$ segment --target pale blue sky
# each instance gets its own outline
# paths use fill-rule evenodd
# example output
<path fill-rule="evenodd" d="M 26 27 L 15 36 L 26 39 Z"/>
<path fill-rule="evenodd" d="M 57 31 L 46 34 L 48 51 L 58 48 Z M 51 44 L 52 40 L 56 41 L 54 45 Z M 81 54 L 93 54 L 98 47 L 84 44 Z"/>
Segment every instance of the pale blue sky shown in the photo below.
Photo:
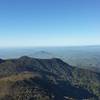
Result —
<path fill-rule="evenodd" d="M 100 0 L 0 0 L 0 47 L 10 47 L 39 46 L 58 46 L 87 45 L 99 45 L 100 43 L 100 27 L 99 29 L 100 23 Z"/>

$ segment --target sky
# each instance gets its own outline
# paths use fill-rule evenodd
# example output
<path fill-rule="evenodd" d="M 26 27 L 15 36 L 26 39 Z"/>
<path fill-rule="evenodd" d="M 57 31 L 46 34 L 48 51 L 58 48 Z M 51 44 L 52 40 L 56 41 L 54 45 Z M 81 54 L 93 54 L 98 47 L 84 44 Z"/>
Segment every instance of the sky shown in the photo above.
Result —
<path fill-rule="evenodd" d="M 0 47 L 25 47 L 44 46 L 66 46 L 85 45 L 100 45 L 100 0 L 0 0 Z"/>

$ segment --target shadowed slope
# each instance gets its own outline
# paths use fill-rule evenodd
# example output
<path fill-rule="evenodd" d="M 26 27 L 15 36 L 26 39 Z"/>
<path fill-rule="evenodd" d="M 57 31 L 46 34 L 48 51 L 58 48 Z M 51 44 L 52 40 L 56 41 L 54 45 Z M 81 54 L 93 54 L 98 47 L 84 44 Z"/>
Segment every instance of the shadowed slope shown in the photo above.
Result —
<path fill-rule="evenodd" d="M 57 58 L 47 59 L 40 59 L 32 58 L 25 56 L 22 57 L 18 59 L 11 59 L 3 61 L 0 65 L 0 85 L 1 97 L 3 98 L 10 97 L 15 100 L 22 100 L 23 97 L 24 99 L 25 100 L 33 100 L 31 99 L 37 97 L 35 98 L 39 98 L 40 97 L 41 99 L 32 99 L 34 100 L 64 100 L 64 98 L 73 98 L 77 100 L 84 99 L 88 99 L 92 100 L 91 98 L 95 98 L 94 100 L 98 100 L 100 92 L 99 90 L 100 88 L 100 74 L 95 72 L 83 69 L 76 68 L 71 66 L 70 65 L 65 63 L 61 60 Z"/>

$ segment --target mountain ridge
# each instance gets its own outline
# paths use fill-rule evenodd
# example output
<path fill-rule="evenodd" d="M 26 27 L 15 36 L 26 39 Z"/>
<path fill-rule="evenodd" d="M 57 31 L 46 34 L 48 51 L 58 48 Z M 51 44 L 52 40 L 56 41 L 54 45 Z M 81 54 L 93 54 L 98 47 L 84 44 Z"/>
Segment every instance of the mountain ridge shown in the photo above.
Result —
<path fill-rule="evenodd" d="M 8 86 L 4 86 L 4 87 L 11 88 L 12 92 L 14 91 L 12 88 L 13 84 L 16 90 L 17 86 L 20 90 L 21 86 L 23 89 L 21 90 L 26 96 L 25 98 L 23 95 L 21 95 L 20 91 L 17 90 L 13 97 L 13 95 L 11 94 L 7 94 L 9 95 L 13 98 L 15 98 L 12 100 L 17 100 L 16 97 L 17 99 L 16 95 L 18 95 L 20 96 L 20 100 L 23 98 L 26 100 L 30 100 L 32 98 L 34 98 L 34 95 L 37 95 L 37 98 L 39 97 L 38 96 L 39 92 L 42 99 L 39 99 L 35 99 L 38 100 L 65 100 L 64 97 L 69 98 L 68 100 L 71 100 L 69 99 L 73 98 L 73 100 L 87 99 L 92 100 L 99 100 L 98 98 L 100 97 L 99 92 L 100 94 L 99 88 L 100 90 L 100 73 L 97 73 L 92 71 L 74 67 L 66 63 L 60 59 L 59 58 L 43 59 L 34 58 L 26 56 L 23 56 L 17 59 L 9 59 L 5 60 L 1 63 L 0 64 L 0 78 L 1 82 L 0 86 L 2 86 L 2 82 Z M 42 77 L 36 77 L 35 79 L 32 77 L 24 78 L 30 75 L 31 72 L 34 76 L 36 74 Z M 34 87 L 39 87 L 37 88 L 41 90 L 40 92 L 38 89 L 37 94 L 31 95 L 34 93 L 32 92 L 37 92 L 32 88 L 36 88 Z M 30 97 L 26 95 L 29 95 L 25 92 L 27 88 L 28 89 Z M 44 96 L 48 98 L 49 99 L 44 99 L 42 96 L 45 94 Z M 18 79 L 17 81 L 13 81 L 12 83 L 11 79 L 14 80 L 17 78 Z M 8 80 L 6 82 L 2 81 L 4 80 Z M 26 89 L 24 86 L 25 84 L 27 87 Z M 25 99 L 26 97 L 30 99 Z M 33 89 L 32 91 L 29 89 Z M 10 77 L 15 77 L 13 78 Z M 7 91 L 9 90 L 8 88 Z M 18 85 L 19 83 L 19 87 Z M 6 97 L 5 95 L 4 97 Z M 21 77 L 23 78 L 20 78 Z M 23 80 L 20 80 L 21 79 Z M 2 92 L 2 89 L 1 90 Z M 76 91 L 78 92 L 75 92 Z"/>

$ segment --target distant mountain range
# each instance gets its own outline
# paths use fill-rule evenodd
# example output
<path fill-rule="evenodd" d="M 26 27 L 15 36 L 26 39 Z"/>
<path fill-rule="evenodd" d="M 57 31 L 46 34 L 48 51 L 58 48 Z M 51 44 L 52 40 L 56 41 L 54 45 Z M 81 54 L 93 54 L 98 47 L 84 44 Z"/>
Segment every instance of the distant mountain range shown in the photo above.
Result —
<path fill-rule="evenodd" d="M 43 59 L 37 58 L 33 58 L 26 56 L 22 56 L 21 58 L 15 59 L 0 60 L 0 100 L 100 100 L 100 73 L 98 72 L 91 71 L 87 69 L 77 68 L 70 65 L 64 62 L 60 59 L 59 58 Z M 45 52 L 41 52 L 44 53 L 45 55 Z"/>
<path fill-rule="evenodd" d="M 21 56 L 26 55 L 30 57 L 37 58 L 47 59 L 54 58 L 59 58 L 63 60 L 64 62 L 68 63 L 73 66 L 76 66 L 80 68 L 83 68 L 95 71 L 100 72 L 100 46 L 74 46 L 72 47 L 40 47 L 34 48 L 36 47 L 32 48 L 5 48 L 7 49 L 0 48 L 0 57 L 5 59 L 14 58 L 19 58 Z"/>

